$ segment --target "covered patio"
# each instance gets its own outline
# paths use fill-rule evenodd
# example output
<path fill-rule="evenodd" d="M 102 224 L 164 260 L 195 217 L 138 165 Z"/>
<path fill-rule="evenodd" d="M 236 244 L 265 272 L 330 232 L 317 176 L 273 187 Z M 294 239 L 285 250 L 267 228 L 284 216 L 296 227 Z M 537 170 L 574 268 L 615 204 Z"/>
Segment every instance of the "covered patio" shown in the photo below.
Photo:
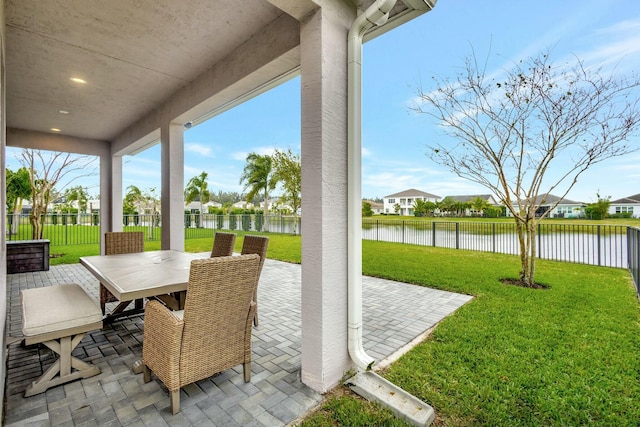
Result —
<path fill-rule="evenodd" d="M 18 341 L 21 334 L 19 295 L 21 289 L 72 282 L 79 283 L 97 302 L 99 282 L 80 264 L 54 266 L 47 272 L 13 274 L 8 276 L 9 301 L 8 310 L 8 329 L 13 342 L 8 347 L 6 426 L 33 425 L 69 426 L 92 425 L 196 425 L 200 424 L 273 426 L 289 424 L 320 403 L 321 394 L 301 383 L 301 330 L 300 265 L 271 260 L 266 260 L 259 289 L 261 324 L 253 330 L 252 382 L 243 383 L 241 366 L 183 388 L 181 392 L 182 410 L 176 415 L 171 415 L 167 390 L 158 379 L 144 385 L 142 375 L 132 373 L 131 368 L 135 360 L 141 357 L 143 316 L 138 315 L 117 321 L 86 336 L 73 354 L 100 367 L 102 374 L 51 389 L 42 394 L 26 398 L 22 395 L 26 386 L 40 376 L 53 359 L 53 352 L 43 346 L 22 347 Z M 469 296 L 380 279 L 364 277 L 365 350 L 383 364 L 401 354 L 405 346 L 469 300 Z"/>
<path fill-rule="evenodd" d="M 287 377 L 306 397 L 297 403 L 306 408 L 339 382 L 345 372 L 391 353 L 395 349 L 372 338 L 385 335 L 393 321 L 379 327 L 361 320 L 360 174 L 361 154 L 359 119 L 361 44 L 434 8 L 435 0 L 247 0 L 242 2 L 198 0 L 180 1 L 156 0 L 101 2 L 96 0 L 80 1 L 0 0 L 2 49 L 0 92 L 0 145 L 98 156 L 100 166 L 100 233 L 122 230 L 124 156 L 135 154 L 159 143 L 161 150 L 161 173 L 162 249 L 184 251 L 184 131 L 251 98 L 295 76 L 301 76 L 301 134 L 303 238 L 299 285 L 292 293 L 300 302 L 296 311 L 272 314 L 300 324 L 293 334 L 296 351 L 283 366 L 298 367 L 295 376 L 280 366 L 275 384 Z M 135 320 L 91 336 L 98 341 L 86 355 L 123 371 L 126 357 L 118 352 L 129 347 L 139 350 Z M 3 311 L 16 303 L 16 277 L 6 278 L 6 252 L 0 251 L 0 271 L 0 320 L 12 334 L 20 324 L 12 310 Z M 65 419 L 64 404 L 42 405 L 50 397 L 17 400 L 20 413 L 54 415 L 57 408 Z M 52 390 L 54 401 L 79 402 L 86 397 L 85 385 L 78 383 Z M 90 395 L 126 394 L 127 387 L 142 387 L 137 378 L 132 384 L 124 380 L 110 383 L 113 391 L 91 388 Z M 1 367 L 0 378 L 8 378 L 9 396 L 14 396 L 22 377 Z M 74 267 L 59 267 L 53 283 L 68 283 L 75 281 Z M 185 408 L 209 395 L 196 392 L 184 400 Z M 5 188 L 5 153 L 0 149 L 0 179 Z M 15 347 L 3 337 L 2 354 L 16 355 Z M 43 276 L 34 275 L 31 285 L 52 283 Z M 7 420 L 16 414 L 15 402 L 9 398 Z M 0 245 L 5 246 L 6 225 L 0 221 Z M 0 216 L 6 216 L 5 193 L 0 194 Z M 86 401 L 73 409 L 85 414 L 92 405 Z M 277 347 L 278 332 L 264 339 Z M 384 304 L 379 304 L 393 317 L 398 313 Z M 157 394 L 141 388 L 146 399 Z M 270 372 L 267 361 L 255 364 Z M 256 331 L 257 336 L 268 328 L 266 324 Z M 362 340 L 362 330 L 370 335 Z M 106 353 L 99 348 L 104 341 Z"/>

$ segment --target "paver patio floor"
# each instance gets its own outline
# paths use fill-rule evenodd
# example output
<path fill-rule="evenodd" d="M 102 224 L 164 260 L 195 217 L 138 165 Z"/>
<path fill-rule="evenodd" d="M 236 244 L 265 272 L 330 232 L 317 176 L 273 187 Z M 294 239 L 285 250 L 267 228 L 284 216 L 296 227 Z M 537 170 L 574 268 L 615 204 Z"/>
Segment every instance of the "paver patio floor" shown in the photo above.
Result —
<path fill-rule="evenodd" d="M 9 345 L 5 413 L 5 426 L 168 426 L 217 425 L 280 426 L 292 422 L 318 404 L 323 397 L 303 384 L 300 379 L 301 353 L 301 318 L 300 265 L 266 259 L 259 287 L 259 326 L 253 329 L 252 381 L 244 384 L 241 366 L 183 388 L 181 392 L 181 412 L 171 416 L 168 391 L 156 377 L 146 385 L 141 375 L 132 374 L 131 366 L 142 355 L 143 316 L 139 315 L 119 320 L 87 335 L 74 351 L 74 355 L 99 367 L 102 371 L 99 375 L 52 388 L 41 394 L 27 398 L 22 395 L 28 384 L 39 377 L 54 360 L 53 352 L 43 346 L 22 347 L 18 342 Z M 377 362 L 389 357 L 471 299 L 469 296 L 364 276 L 363 281 L 364 348 Z M 52 266 L 49 271 L 8 275 L 7 329 L 10 337 L 21 337 L 21 318 L 18 293 L 21 289 L 67 283 L 78 283 L 98 302 L 98 281 L 80 264 Z"/>

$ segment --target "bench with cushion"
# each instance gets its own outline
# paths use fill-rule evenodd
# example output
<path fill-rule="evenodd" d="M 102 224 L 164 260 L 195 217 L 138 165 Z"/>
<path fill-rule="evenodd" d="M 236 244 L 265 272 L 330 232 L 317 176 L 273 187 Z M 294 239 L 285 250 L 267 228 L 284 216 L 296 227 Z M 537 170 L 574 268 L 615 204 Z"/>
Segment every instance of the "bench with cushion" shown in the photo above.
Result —
<path fill-rule="evenodd" d="M 57 359 L 38 380 L 34 381 L 25 391 L 25 397 L 41 393 L 52 387 L 78 379 L 91 377 L 100 373 L 100 369 L 75 357 L 71 353 L 87 332 L 103 328 L 101 309 L 78 284 L 67 284 L 55 286 L 27 289 L 20 292 L 20 300 L 22 316 L 22 329 L 26 345 L 42 343 L 59 355 Z"/>

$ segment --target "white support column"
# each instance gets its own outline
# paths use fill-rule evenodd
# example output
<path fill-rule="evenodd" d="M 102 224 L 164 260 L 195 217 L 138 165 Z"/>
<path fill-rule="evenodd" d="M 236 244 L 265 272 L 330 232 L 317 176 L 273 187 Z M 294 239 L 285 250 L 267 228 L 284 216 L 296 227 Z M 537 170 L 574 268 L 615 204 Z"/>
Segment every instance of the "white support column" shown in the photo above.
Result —
<path fill-rule="evenodd" d="M 99 156 L 100 170 L 100 247 L 101 254 L 104 254 L 104 236 L 106 232 L 122 230 L 122 223 L 121 219 L 122 215 L 122 171 L 121 160 L 118 164 L 117 160 L 122 159 L 119 157 L 113 157 L 109 154 Z M 117 228 L 118 217 L 119 219 L 120 228 Z M 120 201 L 119 205 L 115 202 L 119 199 Z M 119 188 L 119 195 L 115 192 Z"/>
<path fill-rule="evenodd" d="M 112 177 L 111 182 L 111 211 L 112 215 L 110 223 L 111 223 L 111 231 L 122 231 L 123 227 L 123 163 L 122 156 L 112 156 L 110 164 Z"/>
<path fill-rule="evenodd" d="M 347 217 L 347 34 L 356 12 L 341 1 L 326 1 L 322 8 L 301 23 L 302 163 L 302 209 L 304 216 L 302 229 L 302 382 L 322 393 L 337 384 L 345 372 L 353 366 L 348 353 L 347 296 Z"/>
<path fill-rule="evenodd" d="M 183 136 L 185 127 L 181 124 L 168 123 L 161 127 L 161 199 L 162 233 L 161 248 L 184 251 L 184 143 Z"/>

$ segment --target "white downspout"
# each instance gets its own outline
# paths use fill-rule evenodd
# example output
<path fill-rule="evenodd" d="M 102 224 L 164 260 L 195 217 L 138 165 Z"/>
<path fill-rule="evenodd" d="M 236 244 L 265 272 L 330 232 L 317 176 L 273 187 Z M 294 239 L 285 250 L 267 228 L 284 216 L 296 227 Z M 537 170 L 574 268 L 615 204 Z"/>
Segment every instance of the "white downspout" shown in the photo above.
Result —
<path fill-rule="evenodd" d="M 358 368 L 369 371 L 375 360 L 365 352 L 362 343 L 362 216 L 361 181 L 361 104 L 362 82 L 361 67 L 363 37 L 366 31 L 375 25 L 379 25 L 386 22 L 389 12 L 398 0 L 378 0 L 356 18 L 350 29 L 348 36 L 348 348 L 350 356 Z"/>

